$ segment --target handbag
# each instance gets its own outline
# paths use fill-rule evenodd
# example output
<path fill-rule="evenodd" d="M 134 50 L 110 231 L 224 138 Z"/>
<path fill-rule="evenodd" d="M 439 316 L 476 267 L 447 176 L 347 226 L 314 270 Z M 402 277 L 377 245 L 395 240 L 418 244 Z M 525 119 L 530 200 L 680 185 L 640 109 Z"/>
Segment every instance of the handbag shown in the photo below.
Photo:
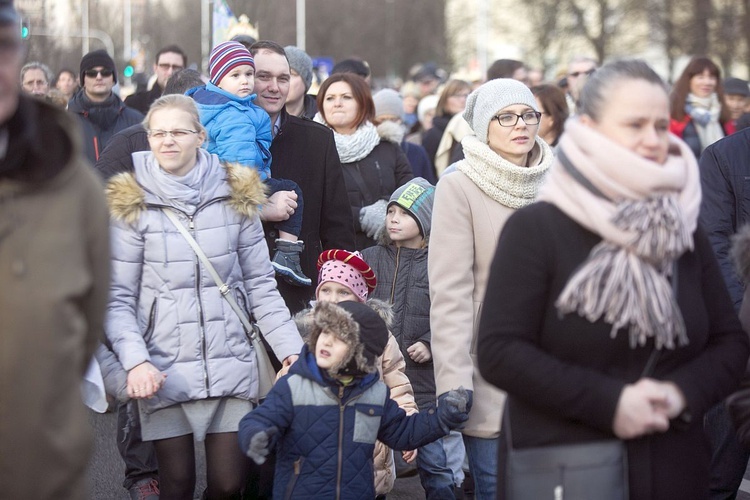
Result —
<path fill-rule="evenodd" d="M 622 440 L 614 439 L 582 443 L 515 449 L 512 445 L 512 432 L 508 411 L 503 413 L 503 425 L 507 433 L 506 443 L 507 449 L 506 474 L 506 499 L 511 500 L 533 500 L 545 498 L 559 500 L 625 500 L 629 499 L 627 451 Z M 641 378 L 648 376 L 655 365 L 660 351 L 653 349 L 642 372 Z M 675 264 L 673 268 L 672 288 L 675 295 L 677 291 L 677 273 Z"/>
<path fill-rule="evenodd" d="M 169 219 L 187 241 L 215 282 L 222 297 L 227 301 L 242 323 L 246 334 L 255 351 L 258 371 L 258 389 L 259 399 L 265 398 L 273 386 L 276 377 L 276 373 L 266 350 L 260 339 L 261 332 L 255 321 L 251 321 L 238 304 L 236 300 L 230 292 L 230 288 L 223 281 L 214 267 L 197 242 L 187 230 L 173 211 L 163 208 L 162 210 Z"/>

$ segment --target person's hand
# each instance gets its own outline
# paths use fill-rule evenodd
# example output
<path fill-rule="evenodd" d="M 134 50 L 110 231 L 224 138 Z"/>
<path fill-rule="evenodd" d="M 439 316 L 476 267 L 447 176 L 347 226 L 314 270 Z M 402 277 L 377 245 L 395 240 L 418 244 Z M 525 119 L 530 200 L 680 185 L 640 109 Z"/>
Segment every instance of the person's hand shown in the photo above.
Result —
<path fill-rule="evenodd" d="M 282 361 L 282 366 L 286 368 L 290 367 L 298 360 L 299 356 L 297 355 L 291 355 L 287 357 Z"/>
<path fill-rule="evenodd" d="M 360 210 L 359 219 L 363 232 L 370 238 L 377 239 L 385 226 L 385 219 L 387 207 L 387 201 L 381 199 L 370 205 L 362 207 Z"/>
<path fill-rule="evenodd" d="M 412 345 L 407 348 L 407 352 L 412 360 L 418 363 L 424 363 L 430 361 L 432 358 L 431 353 L 429 347 L 424 343 L 419 341 Z"/>
<path fill-rule="evenodd" d="M 137 399 L 151 398 L 162 386 L 167 376 L 161 372 L 149 362 L 146 361 L 133 368 L 128 372 L 127 379 L 127 393 L 130 398 Z"/>
<path fill-rule="evenodd" d="M 256 464 L 260 465 L 265 462 L 272 446 L 272 442 L 278 431 L 277 427 L 274 426 L 264 431 L 261 431 L 252 436 L 249 447 L 246 453 Z"/>
<path fill-rule="evenodd" d="M 618 402 L 613 423 L 613 430 L 616 436 L 622 439 L 630 439 L 656 432 L 666 432 L 669 427 L 669 418 L 665 410 L 670 404 L 668 400 L 669 396 L 662 383 L 649 379 L 642 379 L 634 384 L 626 385 L 621 394 Z"/>
<path fill-rule="evenodd" d="M 418 451 L 416 448 L 415 450 L 407 451 L 402 451 L 402 457 L 405 463 L 411 464 L 417 457 Z"/>
<path fill-rule="evenodd" d="M 670 420 L 679 416 L 686 407 L 686 402 L 685 397 L 681 390 L 673 382 L 663 381 L 658 381 L 657 384 L 659 384 L 665 392 L 666 396 L 666 404 L 663 406 L 657 406 L 657 410 L 663 411 Z"/>
<path fill-rule="evenodd" d="M 278 222 L 288 220 L 297 208 L 297 194 L 293 191 L 278 191 L 269 196 L 265 204 L 261 207 L 260 214 L 260 218 L 265 221 Z"/>
<path fill-rule="evenodd" d="M 458 390 L 452 390 L 439 396 L 438 401 L 437 414 L 441 429 L 447 434 L 454 429 L 460 428 L 463 423 L 467 421 L 469 417 L 468 408 L 469 396 L 467 390 L 460 386 Z"/>

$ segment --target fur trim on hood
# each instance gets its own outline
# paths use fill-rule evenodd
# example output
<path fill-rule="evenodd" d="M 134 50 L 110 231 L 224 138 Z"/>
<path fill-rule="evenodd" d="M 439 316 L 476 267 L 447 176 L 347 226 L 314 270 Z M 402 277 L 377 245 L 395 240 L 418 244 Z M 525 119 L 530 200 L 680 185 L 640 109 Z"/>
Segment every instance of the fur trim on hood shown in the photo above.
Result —
<path fill-rule="evenodd" d="M 750 224 L 743 226 L 732 238 L 731 256 L 736 268 L 738 274 L 742 281 L 746 283 L 750 280 Z"/>
<path fill-rule="evenodd" d="M 379 136 L 384 140 L 400 145 L 405 135 L 406 131 L 404 127 L 400 124 L 392 121 L 387 120 L 376 126 L 376 128 Z"/>
<path fill-rule="evenodd" d="M 312 334 L 314 325 L 313 316 L 314 306 L 303 310 L 293 315 L 293 319 L 303 340 L 307 342 Z M 383 319 L 390 332 L 394 316 L 391 304 L 385 301 L 377 299 L 369 299 L 364 303 L 371 307 Z M 314 343 L 310 346 L 314 348 Z"/>
<path fill-rule="evenodd" d="M 229 206 L 237 212 L 252 217 L 256 214 L 260 206 L 266 202 L 266 187 L 255 169 L 244 167 L 238 164 L 227 164 L 222 166 L 226 173 L 226 180 L 229 185 L 230 193 Z M 136 222 L 146 208 L 146 194 L 132 171 L 113 176 L 107 184 L 105 191 L 111 215 L 115 219 L 131 224 Z"/>

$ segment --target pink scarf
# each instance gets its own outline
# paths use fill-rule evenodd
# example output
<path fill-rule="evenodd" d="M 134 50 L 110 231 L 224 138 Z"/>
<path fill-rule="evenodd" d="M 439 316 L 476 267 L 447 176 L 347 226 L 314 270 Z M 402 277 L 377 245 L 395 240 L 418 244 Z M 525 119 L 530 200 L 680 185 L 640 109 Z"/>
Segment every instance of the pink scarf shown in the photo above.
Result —
<path fill-rule="evenodd" d="M 612 325 L 611 336 L 615 336 L 619 328 L 629 328 L 631 346 L 643 345 L 649 337 L 654 337 L 657 347 L 674 348 L 676 338 L 680 344 L 687 344 L 685 325 L 668 280 L 674 261 L 693 247 L 692 235 L 696 228 L 701 196 L 697 163 L 688 146 L 671 135 L 669 155 L 665 164 L 658 164 L 643 158 L 615 143 L 593 129 L 573 119 L 568 121 L 565 132 L 560 142 L 560 155 L 551 169 L 546 182 L 540 191 L 539 200 L 551 202 L 582 226 L 602 237 L 602 241 L 593 248 L 587 259 L 571 277 L 555 303 L 561 314 L 575 312 L 593 322 L 602 318 Z"/>

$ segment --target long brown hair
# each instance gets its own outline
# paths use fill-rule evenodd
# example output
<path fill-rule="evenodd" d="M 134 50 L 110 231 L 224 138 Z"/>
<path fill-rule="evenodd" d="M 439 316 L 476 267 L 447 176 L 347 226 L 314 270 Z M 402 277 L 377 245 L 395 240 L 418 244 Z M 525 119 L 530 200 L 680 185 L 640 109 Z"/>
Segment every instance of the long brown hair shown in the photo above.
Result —
<path fill-rule="evenodd" d="M 445 106 L 448 98 L 458 93 L 463 90 L 471 92 L 471 84 L 465 80 L 452 79 L 447 82 L 441 93 L 436 107 L 435 116 L 450 116 L 445 110 Z"/>
<path fill-rule="evenodd" d="M 354 121 L 355 129 L 367 121 L 373 121 L 375 116 L 375 108 L 370 88 L 366 81 L 360 76 L 353 73 L 337 73 L 330 76 L 322 83 L 317 95 L 317 106 L 322 118 L 326 120 L 323 104 L 328 90 L 333 83 L 340 82 L 346 83 L 350 86 L 354 99 L 358 105 L 358 111 Z"/>
<path fill-rule="evenodd" d="M 690 92 L 690 82 L 693 77 L 702 73 L 707 70 L 717 79 L 716 92 L 719 101 L 722 105 L 719 120 L 723 124 L 730 119 L 729 112 L 723 104 L 724 100 L 724 92 L 720 68 L 710 59 L 706 57 L 694 57 L 685 68 L 673 87 L 670 97 L 670 106 L 672 118 L 678 121 L 684 120 L 686 115 L 685 108 L 687 96 Z"/>
<path fill-rule="evenodd" d="M 543 84 L 530 88 L 533 95 L 540 100 L 546 114 L 550 116 L 553 121 L 552 129 L 555 135 L 555 140 L 552 146 L 556 144 L 563 132 L 565 123 L 569 115 L 569 109 L 564 93 L 557 85 L 547 84 Z"/>

